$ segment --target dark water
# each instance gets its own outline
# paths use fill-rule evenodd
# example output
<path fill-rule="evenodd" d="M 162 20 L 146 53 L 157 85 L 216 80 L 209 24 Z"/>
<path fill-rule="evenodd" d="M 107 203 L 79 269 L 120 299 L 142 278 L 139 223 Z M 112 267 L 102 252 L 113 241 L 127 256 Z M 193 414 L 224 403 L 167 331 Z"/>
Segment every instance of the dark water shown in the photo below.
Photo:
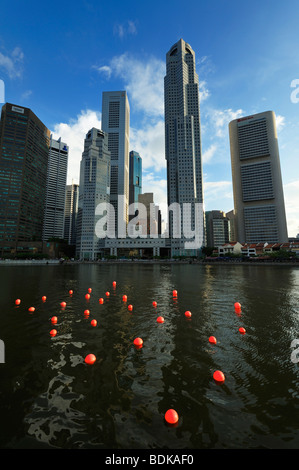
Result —
<path fill-rule="evenodd" d="M 23 266 L 25 267 L 0 267 L 1 297 L 0 338 L 5 342 L 5 363 L 0 365 L 0 413 L 1 419 L 0 448 L 189 449 L 252 449 L 256 448 L 285 449 L 299 448 L 298 418 L 299 404 L 299 364 L 291 360 L 291 342 L 299 337 L 299 268 L 283 266 L 250 266 L 146 265 L 133 263 L 122 265 Z M 172 429 L 164 422 L 164 413 L 172 407 L 179 413 L 179 425 Z M 221 369 L 226 377 L 224 384 L 218 386 L 213 379 L 213 371 Z M 53 315 L 58 316 L 57 336 L 51 339 L 49 332 L 53 327 L 50 320 Z M 144 340 L 143 348 L 137 351 L 132 342 L 137 335 Z M 85 364 L 84 359 L 91 352 L 98 358 L 94 365 Z M 237 315 L 233 309 L 236 301 L 242 303 L 242 315 Z M 217 345 L 210 345 L 207 340 L 213 334 L 217 339 Z M 92 288 L 91 300 L 87 302 L 85 297 L 88 287 Z M 172 298 L 172 289 L 178 289 L 178 300 Z M 165 318 L 163 325 L 156 322 L 158 314 Z M 186 309 L 192 312 L 191 320 L 184 318 Z M 129 296 L 127 304 L 122 303 L 122 294 Z M 241 325 L 247 330 L 244 336 L 238 332 Z M 14 304 L 16 298 L 23 300 L 17 309 Z M 64 311 L 60 306 L 61 300 L 68 302 Z M 85 308 L 90 310 L 90 318 L 84 318 Z M 94 317 L 99 323 L 93 328 L 90 322 Z M 98 303 L 99 297 L 106 298 L 103 306 Z M 33 314 L 28 313 L 29 306 L 36 306 Z M 128 304 L 133 304 L 133 312 L 127 310 Z M 117 283 L 116 290 L 111 286 L 114 279 Z M 69 288 L 75 292 L 71 298 L 68 293 Z M 107 301 L 105 294 L 108 289 L 111 294 Z M 44 295 L 48 298 L 44 304 L 40 298 Z M 157 309 L 152 306 L 154 299 L 158 304 Z"/>

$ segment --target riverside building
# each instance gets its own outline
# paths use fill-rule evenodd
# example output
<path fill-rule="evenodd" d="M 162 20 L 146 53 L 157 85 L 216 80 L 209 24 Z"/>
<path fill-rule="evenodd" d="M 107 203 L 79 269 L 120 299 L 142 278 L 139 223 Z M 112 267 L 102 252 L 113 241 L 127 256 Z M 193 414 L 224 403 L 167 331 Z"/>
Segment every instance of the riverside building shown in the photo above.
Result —
<path fill-rule="evenodd" d="M 288 241 L 288 237 L 279 153 L 275 115 L 273 111 L 269 111 L 233 120 L 229 124 L 229 128 L 232 174 L 232 180 L 233 186 L 236 238 L 241 243 L 257 243 L 264 242 L 271 243 Z"/>
<path fill-rule="evenodd" d="M 197 208 L 203 204 L 202 169 L 201 144 L 200 115 L 199 82 L 195 64 L 195 54 L 190 45 L 181 39 L 173 45 L 166 55 L 166 75 L 164 80 L 165 128 L 165 152 L 167 164 L 167 193 L 169 213 L 169 231 L 173 255 L 196 255 L 201 247 L 203 239 L 204 218 L 202 209 L 198 214 Z M 199 238 L 192 249 L 192 243 L 188 245 L 188 240 L 193 238 L 186 233 L 187 226 L 192 231 L 196 232 Z M 173 204 L 178 204 L 181 210 L 182 217 L 175 217 L 170 208 Z M 183 210 L 183 204 L 189 204 L 190 211 Z"/>

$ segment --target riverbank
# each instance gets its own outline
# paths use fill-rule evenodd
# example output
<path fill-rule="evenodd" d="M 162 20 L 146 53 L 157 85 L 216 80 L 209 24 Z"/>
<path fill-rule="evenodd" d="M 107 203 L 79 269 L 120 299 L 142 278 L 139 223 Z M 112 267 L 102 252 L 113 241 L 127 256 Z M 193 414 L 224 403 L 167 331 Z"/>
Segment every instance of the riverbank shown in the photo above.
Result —
<path fill-rule="evenodd" d="M 163 264 L 170 265 L 184 264 L 209 265 L 230 265 L 237 266 L 235 265 L 244 266 L 252 265 L 259 266 L 292 266 L 299 267 L 299 258 L 294 260 L 260 260 L 256 259 L 240 260 L 233 259 L 229 260 L 225 259 L 226 260 L 198 260 L 160 259 L 125 259 L 109 260 L 87 261 L 83 261 L 77 260 L 73 261 L 49 260 L 45 259 L 41 260 L 0 260 L 0 266 L 9 266 L 13 265 L 17 266 L 36 265 L 38 266 L 43 265 L 65 265 L 88 264 L 106 265 L 125 264 L 148 264 L 159 265 Z"/>

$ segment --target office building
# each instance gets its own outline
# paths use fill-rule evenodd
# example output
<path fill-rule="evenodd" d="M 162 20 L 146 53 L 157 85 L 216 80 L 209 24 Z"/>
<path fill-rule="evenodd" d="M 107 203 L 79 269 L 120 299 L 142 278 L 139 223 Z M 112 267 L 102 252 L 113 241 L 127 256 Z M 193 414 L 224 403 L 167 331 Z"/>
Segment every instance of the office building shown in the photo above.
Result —
<path fill-rule="evenodd" d="M 229 127 L 234 205 L 236 228 L 236 240 L 241 243 L 278 242 L 287 242 L 288 238 L 284 200 L 275 115 L 271 110 L 253 115 L 233 120 L 229 123 Z"/>
<path fill-rule="evenodd" d="M 64 235 L 64 222 L 65 200 L 69 147 L 65 143 L 61 142 L 61 138 L 54 140 L 51 134 L 50 142 L 47 179 L 46 200 L 45 207 L 43 233 L 43 241 L 46 241 L 52 238 L 63 239 Z"/>
<path fill-rule="evenodd" d="M 64 223 L 64 238 L 68 243 L 70 245 L 76 245 L 77 216 L 78 214 L 79 189 L 79 185 L 74 183 L 66 186 L 65 206 Z"/>
<path fill-rule="evenodd" d="M 110 195 L 110 202 L 113 206 L 115 211 L 115 231 L 117 236 L 125 238 L 128 219 L 129 189 L 129 140 L 130 110 L 129 103 L 126 91 L 117 91 L 113 92 L 103 92 L 102 97 L 102 130 L 108 134 L 108 149 L 111 155 L 111 172 Z"/>
<path fill-rule="evenodd" d="M 129 205 L 136 203 L 138 203 L 138 197 L 142 192 L 142 160 L 138 152 L 132 151 L 129 154 Z M 129 215 L 129 219 L 133 217 L 133 215 Z"/>
<path fill-rule="evenodd" d="M 166 75 L 164 79 L 165 125 L 165 150 L 167 165 L 167 187 L 168 207 L 175 203 L 179 205 L 181 212 L 181 218 L 174 217 L 173 212 L 169 210 L 169 231 L 172 242 L 172 253 L 181 255 L 190 254 L 196 254 L 202 243 L 204 220 L 203 211 L 197 212 L 198 206 L 203 204 L 201 143 L 200 116 L 199 82 L 195 67 L 195 54 L 190 45 L 181 39 L 172 46 L 166 56 Z M 190 232 L 195 230 L 200 239 L 200 245 L 193 249 L 187 248 L 186 240 L 193 238 L 187 232 L 188 227 Z M 184 209 L 184 204 L 190 204 L 190 212 Z M 182 234 L 179 240 L 178 234 Z"/>
<path fill-rule="evenodd" d="M 223 245 L 229 242 L 229 220 L 224 212 L 220 211 L 213 210 L 205 212 L 206 232 L 206 243 L 208 247 L 218 247 Z"/>
<path fill-rule="evenodd" d="M 44 210 L 45 206 L 50 138 L 50 132 L 37 116 L 28 108 L 21 107 L 7 102 L 2 108 L 0 126 L 0 252 L 2 256 L 6 254 L 17 254 L 19 250 L 26 251 L 26 242 L 42 241 Z"/>
<path fill-rule="evenodd" d="M 97 215 L 97 209 L 100 203 L 109 203 L 110 199 L 110 153 L 108 150 L 108 136 L 101 130 L 93 128 L 87 134 L 84 143 L 84 149 L 80 166 L 79 198 L 78 207 L 77 229 L 76 254 L 80 259 L 95 260 L 100 257 L 104 246 L 104 239 L 99 237 L 97 233 L 97 223 L 102 215 Z"/>

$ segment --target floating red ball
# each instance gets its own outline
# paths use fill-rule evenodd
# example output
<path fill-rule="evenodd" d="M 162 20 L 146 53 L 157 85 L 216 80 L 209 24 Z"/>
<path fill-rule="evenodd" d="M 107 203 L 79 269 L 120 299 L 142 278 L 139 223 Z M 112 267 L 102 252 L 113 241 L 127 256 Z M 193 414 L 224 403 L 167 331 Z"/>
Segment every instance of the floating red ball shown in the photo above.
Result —
<path fill-rule="evenodd" d="M 64 308 L 66 307 L 66 302 L 61 302 L 60 305 L 63 309 Z"/>
<path fill-rule="evenodd" d="M 152 302 L 153 307 L 157 307 L 157 302 L 155 301 Z"/>
<path fill-rule="evenodd" d="M 90 312 L 89 310 L 85 310 L 84 312 L 84 316 L 89 316 Z"/>
<path fill-rule="evenodd" d="M 98 326 L 97 325 L 97 320 L 93 319 L 91 322 L 91 325 L 94 327 Z"/>
<path fill-rule="evenodd" d="M 122 299 L 125 303 L 127 300 L 127 295 L 123 295 Z"/>
<path fill-rule="evenodd" d="M 89 300 L 90 298 L 90 294 L 86 294 L 85 297 L 86 300 Z"/>
<path fill-rule="evenodd" d="M 43 296 L 42 299 L 43 302 L 45 302 L 47 298 L 46 296 Z"/>
<path fill-rule="evenodd" d="M 116 287 L 116 281 L 112 281 L 114 282 L 112 283 L 113 287 Z"/>
<path fill-rule="evenodd" d="M 31 313 L 35 311 L 35 307 L 29 307 L 28 309 L 29 313 L 30 311 Z"/>
<path fill-rule="evenodd" d="M 90 288 L 88 288 L 88 293 L 91 293 L 92 291 L 92 289 Z"/>
<path fill-rule="evenodd" d="M 178 293 L 177 294 L 177 290 L 173 290 L 173 297 L 177 297 Z"/>
<path fill-rule="evenodd" d="M 218 383 L 223 383 L 225 381 L 225 377 L 222 371 L 218 370 L 216 370 L 213 375 L 214 380 Z"/>
<path fill-rule="evenodd" d="M 53 337 L 57 335 L 57 330 L 53 329 L 50 331 L 50 336 Z"/>
<path fill-rule="evenodd" d="M 138 337 L 134 339 L 134 345 L 138 347 L 142 347 L 143 346 L 143 342 L 142 338 Z"/>
<path fill-rule="evenodd" d="M 216 338 L 214 337 L 216 336 L 210 336 L 209 338 L 209 342 L 212 344 L 216 344 L 217 342 Z"/>
<path fill-rule="evenodd" d="M 108 290 L 105 295 L 108 297 L 110 296 L 110 292 Z"/>
<path fill-rule="evenodd" d="M 103 304 L 104 303 L 104 299 L 102 298 L 100 298 L 99 301 L 100 304 Z"/>
<path fill-rule="evenodd" d="M 164 318 L 161 316 L 159 316 L 156 321 L 159 323 L 163 323 L 164 322 Z"/>
<path fill-rule="evenodd" d="M 72 295 L 73 294 L 73 290 L 69 290 L 69 294 Z"/>
<path fill-rule="evenodd" d="M 16 299 L 15 301 L 15 305 L 20 305 L 21 301 L 20 299 Z"/>
<path fill-rule="evenodd" d="M 56 324 L 58 319 L 56 318 L 58 317 L 54 316 L 51 318 L 51 322 L 54 324 Z"/>
<path fill-rule="evenodd" d="M 187 318 L 191 318 L 192 315 L 190 311 L 186 311 L 185 314 L 185 315 Z"/>
<path fill-rule="evenodd" d="M 133 305 L 129 304 L 131 305 L 128 305 L 128 310 L 131 311 L 133 310 Z"/>
<path fill-rule="evenodd" d="M 86 363 L 90 365 L 94 364 L 96 360 L 96 356 L 93 354 L 88 354 L 85 358 L 85 363 Z"/>
<path fill-rule="evenodd" d="M 165 415 L 165 419 L 168 424 L 176 424 L 178 422 L 179 418 L 178 414 L 175 409 L 170 409 L 166 411 Z"/>
<path fill-rule="evenodd" d="M 245 328 L 241 327 L 240 326 L 239 331 L 241 334 L 245 334 L 246 332 Z"/>

